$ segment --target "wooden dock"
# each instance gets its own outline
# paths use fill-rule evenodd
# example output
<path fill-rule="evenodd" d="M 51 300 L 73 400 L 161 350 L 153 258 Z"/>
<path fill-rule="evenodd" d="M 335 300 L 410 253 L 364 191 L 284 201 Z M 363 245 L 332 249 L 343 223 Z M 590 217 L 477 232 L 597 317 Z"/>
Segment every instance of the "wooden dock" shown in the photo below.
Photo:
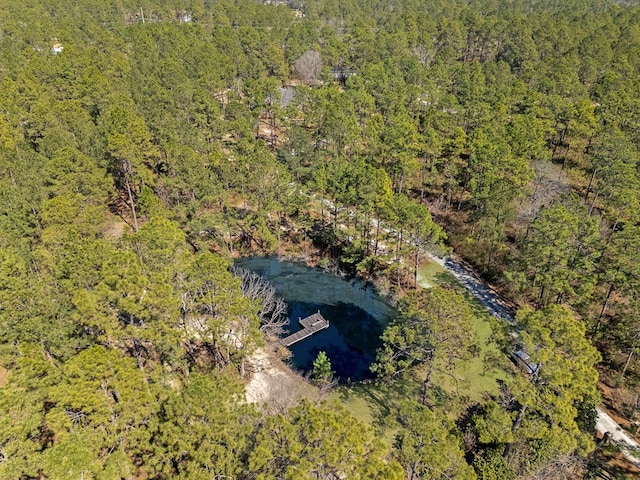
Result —
<path fill-rule="evenodd" d="M 324 318 L 319 311 L 303 319 L 299 319 L 299 323 L 304 328 L 280 340 L 281 345 L 288 347 L 298 342 L 311 336 L 316 333 L 329 327 L 329 321 Z"/>

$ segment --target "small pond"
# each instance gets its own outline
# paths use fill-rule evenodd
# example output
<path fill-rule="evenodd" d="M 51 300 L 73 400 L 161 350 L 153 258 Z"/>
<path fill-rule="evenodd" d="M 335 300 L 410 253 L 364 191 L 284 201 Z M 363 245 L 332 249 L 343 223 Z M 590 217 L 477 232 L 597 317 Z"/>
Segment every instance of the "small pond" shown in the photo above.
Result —
<path fill-rule="evenodd" d="M 385 326 L 395 313 L 393 307 L 370 285 L 357 280 L 345 280 L 338 276 L 309 267 L 303 264 L 279 260 L 275 257 L 254 257 L 236 260 L 235 265 L 256 272 L 268 280 L 275 288 L 278 294 L 287 302 L 290 321 L 289 334 L 301 329 L 298 320 L 318 311 L 329 321 L 330 327 L 289 347 L 293 355 L 292 363 L 295 368 L 306 372 L 312 370 L 312 364 L 320 350 L 325 351 L 330 359 L 333 369 L 342 382 L 350 380 L 357 381 L 373 377 L 368 368 L 374 360 L 376 349 L 381 345 L 380 338 Z"/>

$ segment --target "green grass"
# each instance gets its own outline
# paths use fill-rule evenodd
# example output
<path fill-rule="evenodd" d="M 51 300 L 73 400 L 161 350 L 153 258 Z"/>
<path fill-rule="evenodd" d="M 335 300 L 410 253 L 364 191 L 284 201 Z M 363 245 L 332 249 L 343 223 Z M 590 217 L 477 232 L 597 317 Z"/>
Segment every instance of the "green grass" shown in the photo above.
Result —
<path fill-rule="evenodd" d="M 467 292 L 444 268 L 433 260 L 420 266 L 418 274 L 419 283 L 424 289 L 440 284 L 447 284 L 461 293 L 470 304 L 475 314 L 474 328 L 477 341 L 476 355 L 469 360 L 457 362 L 452 370 L 447 371 L 442 364 L 433 375 L 432 401 L 439 406 L 453 418 L 457 418 L 472 404 L 484 401 L 488 396 L 499 394 L 499 380 L 507 378 L 508 360 L 502 352 L 496 339 L 503 336 L 504 325 L 489 315 L 480 302 Z M 340 387 L 332 394 L 332 398 L 338 401 L 358 419 L 373 426 L 387 442 L 391 442 L 397 428 L 394 414 L 399 403 L 404 399 L 417 398 L 420 391 L 423 372 L 418 371 L 413 379 L 398 380 L 389 385 L 379 383 L 359 384 Z"/>
<path fill-rule="evenodd" d="M 443 364 L 434 375 L 434 384 L 441 388 L 445 396 L 446 403 L 451 406 L 455 405 L 463 409 L 471 404 L 484 401 L 488 395 L 497 395 L 499 391 L 498 381 L 506 378 L 505 367 L 500 365 L 507 360 L 493 340 L 493 331 L 490 320 L 483 315 L 476 315 L 474 323 L 477 349 L 476 355 L 468 360 L 458 361 L 452 371 L 447 372 Z M 455 398 L 457 402 L 450 402 Z"/>
<path fill-rule="evenodd" d="M 418 284 L 424 288 L 430 288 L 441 283 L 438 278 L 447 272 L 446 271 L 443 266 L 432 260 L 430 261 L 428 260 L 422 263 L 421 263 L 418 269 Z"/>
<path fill-rule="evenodd" d="M 465 298 L 472 308 L 475 315 L 473 325 L 477 343 L 476 355 L 468 360 L 456 362 L 455 367 L 447 373 L 443 364 L 434 375 L 434 384 L 438 386 L 448 401 L 453 397 L 459 399 L 460 406 L 480 402 L 490 395 L 496 395 L 499 391 L 498 381 L 507 377 L 505 371 L 507 359 L 501 351 L 497 342 L 495 332 L 501 332 L 504 326 L 491 316 L 482 304 L 465 289 L 454 277 L 438 264 L 436 269 L 430 265 L 436 262 L 430 262 L 427 267 L 431 273 L 431 279 L 420 285 L 427 288 L 435 284 L 445 284 L 452 287 Z"/>
<path fill-rule="evenodd" d="M 411 398 L 417 398 L 421 384 L 415 379 L 400 379 L 387 385 L 381 382 L 341 386 L 333 392 L 330 398 L 337 401 L 343 406 L 356 418 L 373 427 L 379 434 L 381 439 L 390 445 L 398 428 L 395 415 L 397 409 L 402 401 Z"/>

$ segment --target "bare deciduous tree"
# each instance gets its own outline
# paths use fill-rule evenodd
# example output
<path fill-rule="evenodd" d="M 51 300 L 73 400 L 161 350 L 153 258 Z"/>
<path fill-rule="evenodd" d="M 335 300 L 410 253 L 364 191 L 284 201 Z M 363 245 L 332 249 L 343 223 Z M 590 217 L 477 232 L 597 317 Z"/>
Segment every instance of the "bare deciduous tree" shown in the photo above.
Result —
<path fill-rule="evenodd" d="M 322 63 L 321 54 L 314 50 L 308 50 L 296 60 L 294 64 L 294 72 L 303 82 L 309 85 L 316 83 L 322 70 Z"/>
<path fill-rule="evenodd" d="M 278 337 L 283 333 L 284 329 L 289 323 L 289 319 L 287 316 L 287 306 L 284 300 L 276 294 L 275 288 L 265 279 L 259 275 L 255 273 L 245 269 L 234 267 L 231 272 L 241 279 L 241 287 L 244 294 L 252 300 L 260 300 L 262 304 L 261 308 L 258 314 L 261 321 L 261 325 L 260 330 L 268 336 Z"/>
<path fill-rule="evenodd" d="M 549 463 L 532 475 L 523 477 L 527 480 L 569 480 L 579 478 L 579 474 L 585 467 L 587 462 L 586 458 L 582 457 L 574 452 L 575 453 L 564 454 Z"/>
<path fill-rule="evenodd" d="M 334 389 L 338 386 L 339 382 L 337 378 L 336 379 L 333 375 L 328 378 L 322 380 L 321 382 L 317 383 L 318 389 L 318 397 L 317 404 L 322 403 Z"/>

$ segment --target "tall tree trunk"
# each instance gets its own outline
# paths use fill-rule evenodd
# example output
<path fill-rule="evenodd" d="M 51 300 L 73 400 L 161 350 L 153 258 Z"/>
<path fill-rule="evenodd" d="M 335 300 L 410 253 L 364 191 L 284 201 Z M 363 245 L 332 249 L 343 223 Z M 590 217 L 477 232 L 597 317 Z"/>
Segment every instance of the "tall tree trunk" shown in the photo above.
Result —
<path fill-rule="evenodd" d="M 129 180 L 126 176 L 125 180 L 125 184 L 127 189 L 127 191 L 129 198 L 130 206 L 132 213 L 134 225 L 134 230 L 137 234 L 138 230 L 138 224 L 135 206 Z"/>
<path fill-rule="evenodd" d="M 522 405 L 518 412 L 517 416 L 512 426 L 512 432 L 515 433 L 520 427 L 527 409 L 527 405 Z M 504 450 L 503 455 L 504 458 L 507 458 L 510 452 L 512 444 L 507 444 Z"/>
<path fill-rule="evenodd" d="M 431 358 L 430 362 L 425 379 L 423 382 L 421 399 L 421 403 L 426 406 L 428 404 L 429 396 L 431 385 L 431 379 L 434 367 L 433 366 L 433 359 Z"/>
<path fill-rule="evenodd" d="M 418 283 L 418 278 L 419 258 L 419 247 L 420 246 L 416 245 L 415 255 L 414 262 L 414 289 L 417 289 Z"/>
<path fill-rule="evenodd" d="M 375 256 L 377 256 L 378 252 L 379 240 L 379 235 L 381 223 L 379 216 L 378 215 L 377 221 L 375 238 L 374 255 Z"/>
<path fill-rule="evenodd" d="M 619 223 L 619 221 L 620 220 L 616 219 L 613 224 L 611 228 L 611 230 L 608 236 L 606 241 L 606 245 L 608 245 L 610 242 L 613 235 L 618 227 Z"/>
<path fill-rule="evenodd" d="M 608 290 L 607 294 L 600 313 L 597 319 L 596 324 L 594 328 L 593 335 L 597 334 L 598 331 L 601 324 L 602 318 L 603 318 L 609 302 L 612 293 L 614 289 L 614 285 L 615 284 L 611 283 Z"/>
<path fill-rule="evenodd" d="M 426 158 L 425 161 L 422 165 L 421 170 L 421 178 L 420 197 L 420 201 L 421 205 L 424 201 L 425 193 L 426 171 Z"/>
<path fill-rule="evenodd" d="M 400 259 L 400 249 L 402 241 L 403 232 L 400 230 L 398 235 L 398 239 L 396 247 L 396 253 L 397 275 L 397 287 L 400 288 L 401 282 L 400 283 L 401 278 L 400 265 L 401 264 Z"/>
<path fill-rule="evenodd" d="M 229 253 L 233 255 L 233 239 L 231 231 L 231 222 L 229 216 L 228 209 L 227 211 L 226 206 L 223 211 L 225 216 L 226 223 L 228 236 L 229 238 L 228 245 Z"/>
<path fill-rule="evenodd" d="M 366 219 L 362 224 L 362 235 L 361 235 L 365 242 L 366 246 L 366 255 L 368 256 L 370 253 L 370 245 L 371 237 L 370 239 L 371 231 L 371 219 L 369 214 L 367 212 Z"/>
<path fill-rule="evenodd" d="M 590 153 L 590 150 L 594 136 L 595 135 L 591 135 L 589 138 L 587 146 L 586 145 L 584 153 L 587 155 Z"/>
<path fill-rule="evenodd" d="M 569 124 L 567 121 L 567 125 L 562 129 L 562 132 L 560 132 L 560 140 L 556 143 L 553 144 L 553 152 L 551 152 L 551 159 L 553 160 L 555 157 L 557 148 L 564 143 L 564 136 L 565 136 L 567 132 L 567 128 L 569 128 Z"/>
<path fill-rule="evenodd" d="M 628 355 L 626 359 L 621 372 L 621 376 L 624 377 L 629 364 L 632 358 L 635 348 L 635 347 L 630 350 Z"/>
<path fill-rule="evenodd" d="M 565 169 L 570 149 L 570 144 L 567 144 L 567 148 L 564 155 L 563 160 L 559 174 L 557 180 L 560 180 L 563 172 Z"/>
<path fill-rule="evenodd" d="M 638 345 L 638 341 L 640 337 L 640 331 L 639 331 L 635 334 L 632 345 L 626 359 L 621 372 L 621 376 L 624 377 L 627 369 Z"/>
<path fill-rule="evenodd" d="M 595 206 L 596 201 L 599 195 L 599 191 L 598 193 L 597 191 L 590 206 L 589 211 L 589 216 L 592 216 L 592 213 Z"/>
<path fill-rule="evenodd" d="M 592 173 L 590 179 L 586 192 L 585 197 L 585 203 L 586 203 L 588 196 L 591 191 L 595 177 L 598 169 L 594 168 Z"/>
<path fill-rule="evenodd" d="M 537 302 L 537 308 L 538 310 L 542 308 L 543 304 L 544 295 L 545 291 L 545 286 L 543 285 L 541 285 L 539 294 Z"/>
<path fill-rule="evenodd" d="M 512 426 L 512 432 L 515 433 L 519 428 L 520 427 L 527 409 L 527 405 L 522 405 L 514 422 Z"/>
<path fill-rule="evenodd" d="M 275 135 L 276 123 L 276 117 L 272 109 L 269 113 L 270 114 L 271 126 L 270 124 L 271 132 L 271 146 L 274 147 L 276 146 L 277 138 L 276 133 Z"/>

